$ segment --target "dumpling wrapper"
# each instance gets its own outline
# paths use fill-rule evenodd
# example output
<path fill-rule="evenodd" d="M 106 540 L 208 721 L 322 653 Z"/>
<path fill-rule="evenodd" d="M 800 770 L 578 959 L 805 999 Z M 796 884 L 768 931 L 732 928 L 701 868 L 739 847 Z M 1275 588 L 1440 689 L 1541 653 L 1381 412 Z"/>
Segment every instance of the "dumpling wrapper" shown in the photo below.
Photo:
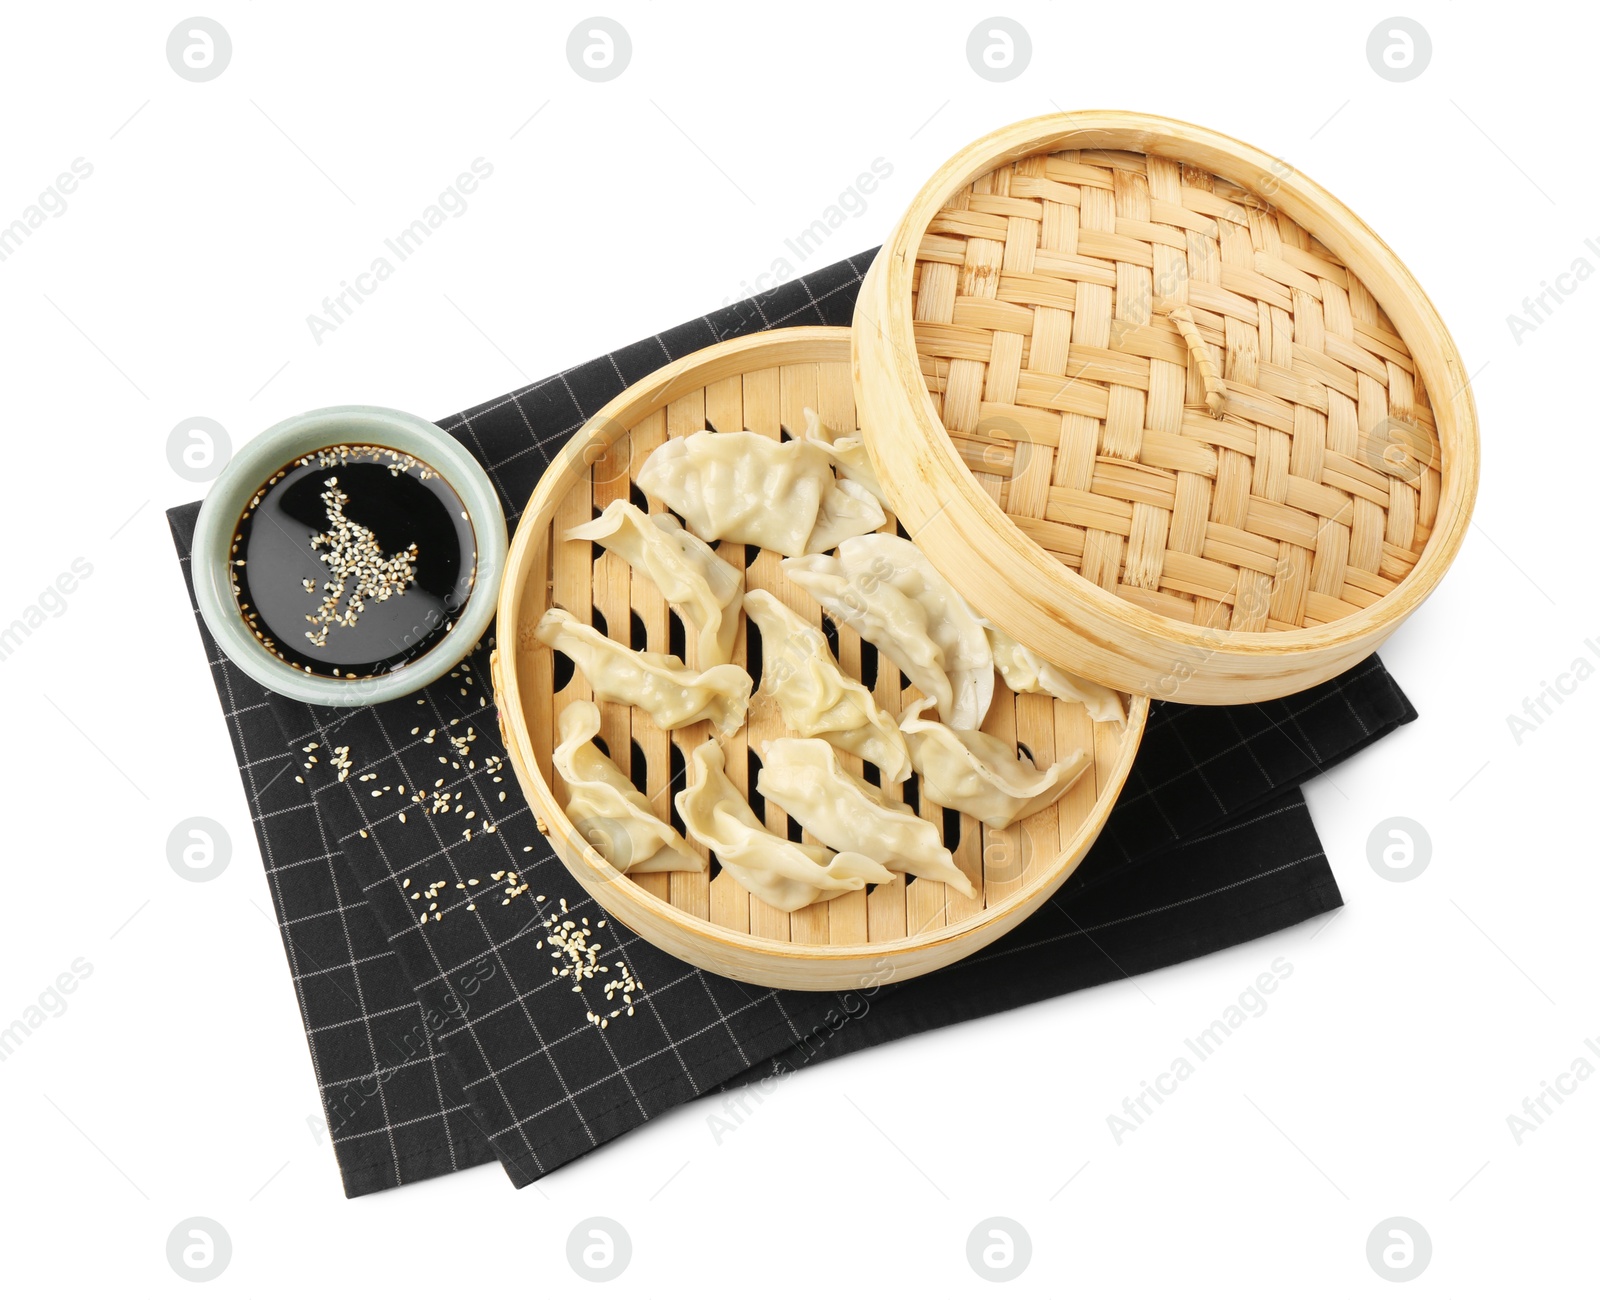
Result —
<path fill-rule="evenodd" d="M 1114 689 L 1084 679 L 1048 662 L 986 620 L 982 620 L 988 637 L 996 665 L 1008 687 L 1018 693 L 1042 693 L 1068 703 L 1081 703 L 1094 721 L 1126 725 L 1127 718 L 1122 698 Z"/>
<path fill-rule="evenodd" d="M 906 741 L 891 715 L 878 707 L 868 688 L 842 672 L 823 633 L 767 591 L 755 590 L 744 596 L 744 610 L 760 629 L 762 654 L 761 692 L 779 706 L 786 728 L 802 736 L 819 738 L 877 767 L 886 781 L 901 782 L 912 772 Z"/>
<path fill-rule="evenodd" d="M 806 554 L 820 518 L 827 520 L 826 536 L 835 539 L 874 529 L 885 521 L 875 502 L 864 503 L 858 495 L 842 491 L 827 456 L 819 447 L 798 438 L 785 442 L 749 431 L 699 432 L 666 441 L 652 452 L 635 478 L 639 487 L 683 517 L 689 529 L 706 542 L 728 541 L 762 547 L 790 557 Z"/>
<path fill-rule="evenodd" d="M 753 896 L 786 913 L 866 887 L 870 883 L 887 883 L 894 878 L 882 865 L 854 852 L 835 853 L 820 846 L 797 844 L 770 832 L 757 819 L 748 802 L 726 776 L 724 752 L 716 741 L 708 740 L 690 754 L 687 786 L 674 800 L 689 835 L 712 850 L 724 869 Z"/>
<path fill-rule="evenodd" d="M 707 719 L 720 733 L 735 731 L 745 720 L 753 681 L 742 667 L 725 663 L 694 673 L 675 655 L 634 651 L 612 640 L 557 606 L 547 609 L 534 630 L 538 640 L 571 658 L 599 700 L 642 708 L 662 730 L 676 729 Z"/>
<path fill-rule="evenodd" d="M 921 716 L 932 702 L 925 698 L 912 703 L 901 719 L 922 794 L 935 803 L 969 814 L 998 831 L 1055 803 L 1091 767 L 1090 757 L 1080 749 L 1042 770 L 1019 756 L 1011 744 L 981 731 L 955 730 L 933 719 Z"/>
<path fill-rule="evenodd" d="M 912 542 L 891 534 L 876 533 L 844 540 L 834 556 L 820 555 L 784 560 L 782 571 L 816 598 L 833 617 L 848 624 L 890 658 L 924 694 L 934 698 L 941 720 L 960 729 L 979 729 L 993 701 L 995 659 L 982 622 L 967 603 Z"/>
<path fill-rule="evenodd" d="M 634 569 L 644 571 L 670 605 L 678 609 L 699 632 L 697 641 L 698 663 L 702 668 L 730 662 L 738 627 L 738 615 L 744 588 L 744 573 L 717 556 L 710 546 L 683 528 L 670 514 L 648 515 L 623 498 L 612 501 L 596 519 L 565 531 L 564 540 L 592 540 L 614 551 Z"/>
<path fill-rule="evenodd" d="M 863 438 L 859 431 L 849 434 L 841 435 L 822 423 L 818 413 L 806 406 L 803 411 L 806 422 L 803 439 L 818 446 L 828 455 L 841 477 L 858 484 L 871 493 L 885 509 L 892 508 L 868 455 Z"/>
<path fill-rule="evenodd" d="M 857 852 L 896 871 L 947 884 L 973 900 L 977 890 L 955 862 L 935 826 L 919 817 L 907 804 L 886 800 L 881 792 L 842 768 L 832 747 L 823 740 L 784 737 L 767 742 L 756 788 L 763 796 L 779 805 L 822 843 Z"/>
<path fill-rule="evenodd" d="M 673 827 L 656 816 L 648 800 L 593 741 L 601 726 L 600 709 L 590 701 L 573 701 L 562 711 L 558 723 L 560 742 L 552 753 L 553 766 L 567 785 L 566 813 L 578 831 L 612 866 L 626 873 L 638 874 L 663 871 L 706 870 L 706 865 Z"/>

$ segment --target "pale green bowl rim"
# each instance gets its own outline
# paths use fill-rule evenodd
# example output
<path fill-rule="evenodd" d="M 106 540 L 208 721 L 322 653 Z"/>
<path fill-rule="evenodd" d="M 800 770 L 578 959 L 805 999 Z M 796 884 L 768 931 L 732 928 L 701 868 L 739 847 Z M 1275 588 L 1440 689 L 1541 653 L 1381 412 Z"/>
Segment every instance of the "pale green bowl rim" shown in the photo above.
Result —
<path fill-rule="evenodd" d="M 200 612 L 211 634 L 228 658 L 256 682 L 287 697 L 320 706 L 353 707 L 398 698 L 435 680 L 455 666 L 481 639 L 493 618 L 507 553 L 507 530 L 500 501 L 483 467 L 457 440 L 439 426 L 408 413 L 376 406 L 350 405 L 317 409 L 286 419 L 249 441 L 224 468 L 202 503 L 191 549 L 193 582 Z M 271 474 L 299 456 L 337 443 L 372 443 L 413 455 L 439 472 L 465 503 L 477 544 L 477 570 L 470 598 L 447 637 L 418 660 L 388 674 L 348 681 L 313 676 L 291 668 L 261 647 L 239 614 L 228 573 L 231 543 L 237 521 L 249 499 Z"/>

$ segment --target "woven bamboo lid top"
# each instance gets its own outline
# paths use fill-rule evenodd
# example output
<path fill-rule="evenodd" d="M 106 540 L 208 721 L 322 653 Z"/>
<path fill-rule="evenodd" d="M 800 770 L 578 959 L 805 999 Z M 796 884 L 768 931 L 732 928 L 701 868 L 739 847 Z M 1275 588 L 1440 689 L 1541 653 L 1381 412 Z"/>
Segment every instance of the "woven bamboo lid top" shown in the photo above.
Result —
<path fill-rule="evenodd" d="M 1082 577 L 1153 612 L 1187 623 L 1251 632 L 1288 630 L 1336 621 L 1378 601 L 1414 568 L 1436 520 L 1443 468 L 1434 416 L 1406 345 L 1366 287 L 1328 249 L 1270 204 L 1278 178 L 1261 176 L 1254 191 L 1188 164 L 1137 152 L 1071 150 L 1025 157 L 986 173 L 948 198 L 921 238 L 914 275 L 913 321 L 920 368 L 936 411 L 977 480 L 1026 534 Z"/>

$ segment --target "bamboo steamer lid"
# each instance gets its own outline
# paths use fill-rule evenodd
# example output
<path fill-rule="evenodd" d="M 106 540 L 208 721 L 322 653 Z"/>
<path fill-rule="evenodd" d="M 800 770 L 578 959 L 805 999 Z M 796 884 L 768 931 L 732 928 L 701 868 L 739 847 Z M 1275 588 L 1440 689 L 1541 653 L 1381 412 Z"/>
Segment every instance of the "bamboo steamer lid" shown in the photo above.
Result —
<path fill-rule="evenodd" d="M 1041 117 L 1003 128 L 960 151 L 927 182 L 876 257 L 858 299 L 852 334 L 858 411 L 871 458 L 904 526 L 938 567 L 980 612 L 1050 661 L 1133 694 L 1221 705 L 1275 698 L 1324 682 L 1371 653 L 1432 591 L 1457 553 L 1468 524 L 1478 473 L 1477 420 L 1464 364 L 1433 306 L 1397 257 L 1351 210 L 1288 164 L 1219 133 L 1156 116 L 1098 110 Z"/>

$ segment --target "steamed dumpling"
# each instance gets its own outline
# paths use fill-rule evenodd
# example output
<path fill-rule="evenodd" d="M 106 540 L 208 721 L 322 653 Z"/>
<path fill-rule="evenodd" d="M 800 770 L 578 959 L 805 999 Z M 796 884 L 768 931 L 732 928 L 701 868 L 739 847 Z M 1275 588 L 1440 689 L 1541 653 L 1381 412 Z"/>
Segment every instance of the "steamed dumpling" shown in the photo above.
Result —
<path fill-rule="evenodd" d="M 806 553 L 813 554 L 831 550 L 845 539 L 874 531 L 887 520 L 877 500 L 859 483 L 850 480 L 836 481 L 823 495 L 815 526 L 806 544 Z"/>
<path fill-rule="evenodd" d="M 976 890 L 942 842 L 938 828 L 919 817 L 907 804 L 886 800 L 882 793 L 842 768 L 832 747 L 821 739 L 783 738 L 767 742 L 757 790 L 785 810 L 822 843 L 855 851 L 891 869 L 950 885 L 968 898 L 976 898 Z"/>
<path fill-rule="evenodd" d="M 705 869 L 705 865 L 673 827 L 656 816 L 649 802 L 593 742 L 601 727 L 600 709 L 590 701 L 573 701 L 562 712 L 558 722 L 560 742 L 553 752 L 553 765 L 566 784 L 568 793 L 567 815 L 581 835 L 617 870 L 632 873 Z"/>
<path fill-rule="evenodd" d="M 862 435 L 858 432 L 842 436 L 823 424 L 815 411 L 806 406 L 803 411 L 806 422 L 803 437 L 806 441 L 821 448 L 833 463 L 841 478 L 858 484 L 875 496 L 886 510 L 891 507 L 869 458 Z"/>
<path fill-rule="evenodd" d="M 925 694 L 934 698 L 941 720 L 958 729 L 979 729 L 992 703 L 995 661 L 982 623 L 965 600 L 910 541 L 890 534 L 874 534 L 842 541 L 835 556 L 817 555 L 783 561 L 783 572 L 811 594 L 835 618 L 848 624 L 882 651 Z"/>
<path fill-rule="evenodd" d="M 679 610 L 698 631 L 698 661 L 701 667 L 730 663 L 744 584 L 743 572 L 721 559 L 708 545 L 683 528 L 670 514 L 648 515 L 623 498 L 612 501 L 596 520 L 567 530 L 563 539 L 596 541 L 620 555 L 633 568 L 644 571 L 669 603 Z"/>
<path fill-rule="evenodd" d="M 638 707 L 649 713 L 657 726 L 667 731 L 708 719 L 719 732 L 731 732 L 743 724 L 753 684 L 746 670 L 734 664 L 718 665 L 695 673 L 675 655 L 637 652 L 614 641 L 557 606 L 546 610 L 535 629 L 536 638 L 571 658 L 599 700 Z"/>
<path fill-rule="evenodd" d="M 877 767 L 888 782 L 902 782 L 912 771 L 906 743 L 892 717 L 877 706 L 866 686 L 842 673 L 821 630 L 805 620 L 769 592 L 756 590 L 745 595 L 744 610 L 760 629 L 762 652 L 762 692 L 777 702 L 786 728 L 805 737 L 817 737 Z"/>
<path fill-rule="evenodd" d="M 838 556 L 821 555 L 783 561 L 784 574 L 809 593 L 835 621 L 849 626 L 874 645 L 903 672 L 920 691 L 934 698 L 943 713 L 953 707 L 953 690 L 945 666 L 944 652 L 928 635 L 928 617 L 921 605 L 886 582 L 890 568 L 886 561 L 880 561 L 881 572 L 853 573 Z"/>
<path fill-rule="evenodd" d="M 749 431 L 702 432 L 668 440 L 650 454 L 635 480 L 640 488 L 683 517 L 691 531 L 707 542 L 727 541 L 759 546 L 790 557 L 806 554 L 820 518 L 827 520 L 826 537 L 836 540 L 881 526 L 885 519 L 876 504 L 840 490 L 827 455 L 819 447 L 799 439 L 784 442 Z"/>
<path fill-rule="evenodd" d="M 1126 724 L 1126 714 L 1121 696 L 1110 688 L 1084 679 L 1046 661 L 985 619 L 984 625 L 997 666 L 1008 687 L 1018 693 L 1042 693 L 1068 703 L 1081 703 L 1094 721 L 1120 724 Z"/>
<path fill-rule="evenodd" d="M 994 829 L 1002 829 L 1055 803 L 1090 767 L 1090 758 L 1080 749 L 1042 770 L 1019 756 L 1013 745 L 980 731 L 955 730 L 922 715 L 931 701 L 922 698 L 907 709 L 901 721 L 923 794 L 937 804 L 970 814 Z"/>
<path fill-rule="evenodd" d="M 708 847 L 737 882 L 757 898 L 786 913 L 866 887 L 870 883 L 887 883 L 893 876 L 881 865 L 855 852 L 836 853 L 820 846 L 797 844 L 771 833 L 757 820 L 747 801 L 725 776 L 725 757 L 720 745 L 712 739 L 697 747 L 690 756 L 687 786 L 674 800 L 689 835 Z"/>

